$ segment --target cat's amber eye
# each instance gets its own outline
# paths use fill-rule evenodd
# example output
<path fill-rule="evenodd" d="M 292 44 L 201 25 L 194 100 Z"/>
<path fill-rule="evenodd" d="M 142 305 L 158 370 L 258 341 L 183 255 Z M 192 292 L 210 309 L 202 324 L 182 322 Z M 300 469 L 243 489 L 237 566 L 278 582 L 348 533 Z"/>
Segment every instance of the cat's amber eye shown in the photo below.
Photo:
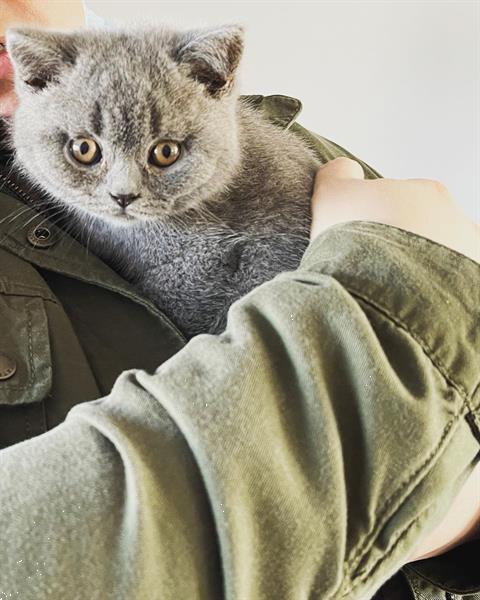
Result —
<path fill-rule="evenodd" d="M 100 148 L 96 141 L 90 138 L 76 138 L 78 139 L 71 140 L 69 144 L 69 151 L 72 157 L 79 163 L 86 166 L 94 165 L 100 161 L 102 156 Z"/>
<path fill-rule="evenodd" d="M 151 150 L 149 158 L 149 162 L 155 166 L 160 167 L 167 167 L 174 163 L 180 157 L 180 144 L 176 142 L 167 140 L 157 143 Z"/>

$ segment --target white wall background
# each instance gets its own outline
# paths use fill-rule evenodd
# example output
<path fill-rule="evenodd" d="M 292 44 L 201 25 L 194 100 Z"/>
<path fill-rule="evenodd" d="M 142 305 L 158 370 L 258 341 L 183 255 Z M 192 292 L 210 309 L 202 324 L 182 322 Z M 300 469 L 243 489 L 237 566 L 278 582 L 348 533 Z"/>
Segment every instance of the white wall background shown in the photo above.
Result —
<path fill-rule="evenodd" d="M 99 15 L 117 22 L 164 22 L 182 27 L 239 22 L 247 26 L 246 50 L 241 73 L 242 93 L 283 93 L 302 99 L 304 109 L 298 120 L 305 126 L 342 145 L 377 169 L 385 176 L 400 178 L 427 177 L 442 180 L 473 218 L 480 222 L 480 1 L 381 1 L 223 1 L 87 0 L 87 5 Z"/>

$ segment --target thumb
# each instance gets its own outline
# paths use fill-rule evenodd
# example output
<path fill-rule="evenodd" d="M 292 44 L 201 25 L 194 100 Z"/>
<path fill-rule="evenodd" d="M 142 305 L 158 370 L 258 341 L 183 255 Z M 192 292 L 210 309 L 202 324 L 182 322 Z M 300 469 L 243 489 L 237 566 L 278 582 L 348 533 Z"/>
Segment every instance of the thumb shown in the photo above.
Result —
<path fill-rule="evenodd" d="M 317 173 L 316 179 L 324 180 L 328 178 L 341 179 L 364 179 L 364 171 L 360 164 L 354 160 L 346 157 L 338 157 L 321 166 Z"/>
<path fill-rule="evenodd" d="M 332 220 L 334 215 L 338 215 L 339 208 L 338 203 L 339 194 L 338 185 L 343 189 L 346 184 L 349 188 L 349 181 L 353 184 L 360 180 L 364 181 L 364 173 L 363 169 L 359 163 L 346 157 L 338 157 L 321 166 L 316 173 L 312 198 L 311 203 L 312 221 L 311 226 L 311 240 L 329 224 L 329 215 Z"/>

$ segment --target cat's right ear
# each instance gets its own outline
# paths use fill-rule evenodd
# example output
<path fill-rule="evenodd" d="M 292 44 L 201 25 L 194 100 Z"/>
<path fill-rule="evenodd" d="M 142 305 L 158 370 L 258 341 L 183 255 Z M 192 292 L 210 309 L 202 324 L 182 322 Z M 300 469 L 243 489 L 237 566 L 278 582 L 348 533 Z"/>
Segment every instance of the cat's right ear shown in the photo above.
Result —
<path fill-rule="evenodd" d="M 187 68 L 190 76 L 200 83 L 204 85 L 207 92 L 214 97 L 218 98 L 229 93 L 233 86 L 236 72 L 243 52 L 244 38 L 244 28 L 240 25 L 228 25 L 221 27 L 190 31 L 182 35 L 174 53 L 174 59 L 180 64 Z"/>
<path fill-rule="evenodd" d="M 6 31 L 6 47 L 16 74 L 32 91 L 38 91 L 44 88 L 50 83 L 58 80 L 62 72 L 75 64 L 77 53 L 73 34 L 53 32 L 27 28 L 14 28 Z"/>

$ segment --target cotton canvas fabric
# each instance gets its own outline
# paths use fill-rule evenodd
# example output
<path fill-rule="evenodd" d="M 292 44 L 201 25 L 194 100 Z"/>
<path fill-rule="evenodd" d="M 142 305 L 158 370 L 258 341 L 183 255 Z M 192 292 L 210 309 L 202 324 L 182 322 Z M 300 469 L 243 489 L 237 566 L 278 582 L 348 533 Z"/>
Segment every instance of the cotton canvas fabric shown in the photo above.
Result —
<path fill-rule="evenodd" d="M 10 217 L 30 200 L 25 185 L 4 167 L 0 181 L 0 352 L 16 358 L 16 377 L 0 382 L 0 523 L 0 597 L 29 599 L 167 599 L 372 598 L 445 598 L 446 591 L 465 598 L 480 598 L 476 541 L 448 554 L 400 569 L 420 537 L 436 525 L 478 460 L 480 433 L 480 266 L 466 257 L 414 234 L 378 223 L 352 222 L 331 227 L 310 244 L 298 269 L 275 277 L 232 306 L 226 331 L 219 336 L 201 335 L 186 344 L 176 326 L 109 268 L 32 209 L 15 222 Z M 280 127 L 292 127 L 325 160 L 350 153 L 295 123 L 301 103 L 289 97 L 251 98 Z M 32 245 L 28 234 L 43 220 L 54 242 L 46 248 Z M 368 178 L 379 174 L 361 162 Z"/>

